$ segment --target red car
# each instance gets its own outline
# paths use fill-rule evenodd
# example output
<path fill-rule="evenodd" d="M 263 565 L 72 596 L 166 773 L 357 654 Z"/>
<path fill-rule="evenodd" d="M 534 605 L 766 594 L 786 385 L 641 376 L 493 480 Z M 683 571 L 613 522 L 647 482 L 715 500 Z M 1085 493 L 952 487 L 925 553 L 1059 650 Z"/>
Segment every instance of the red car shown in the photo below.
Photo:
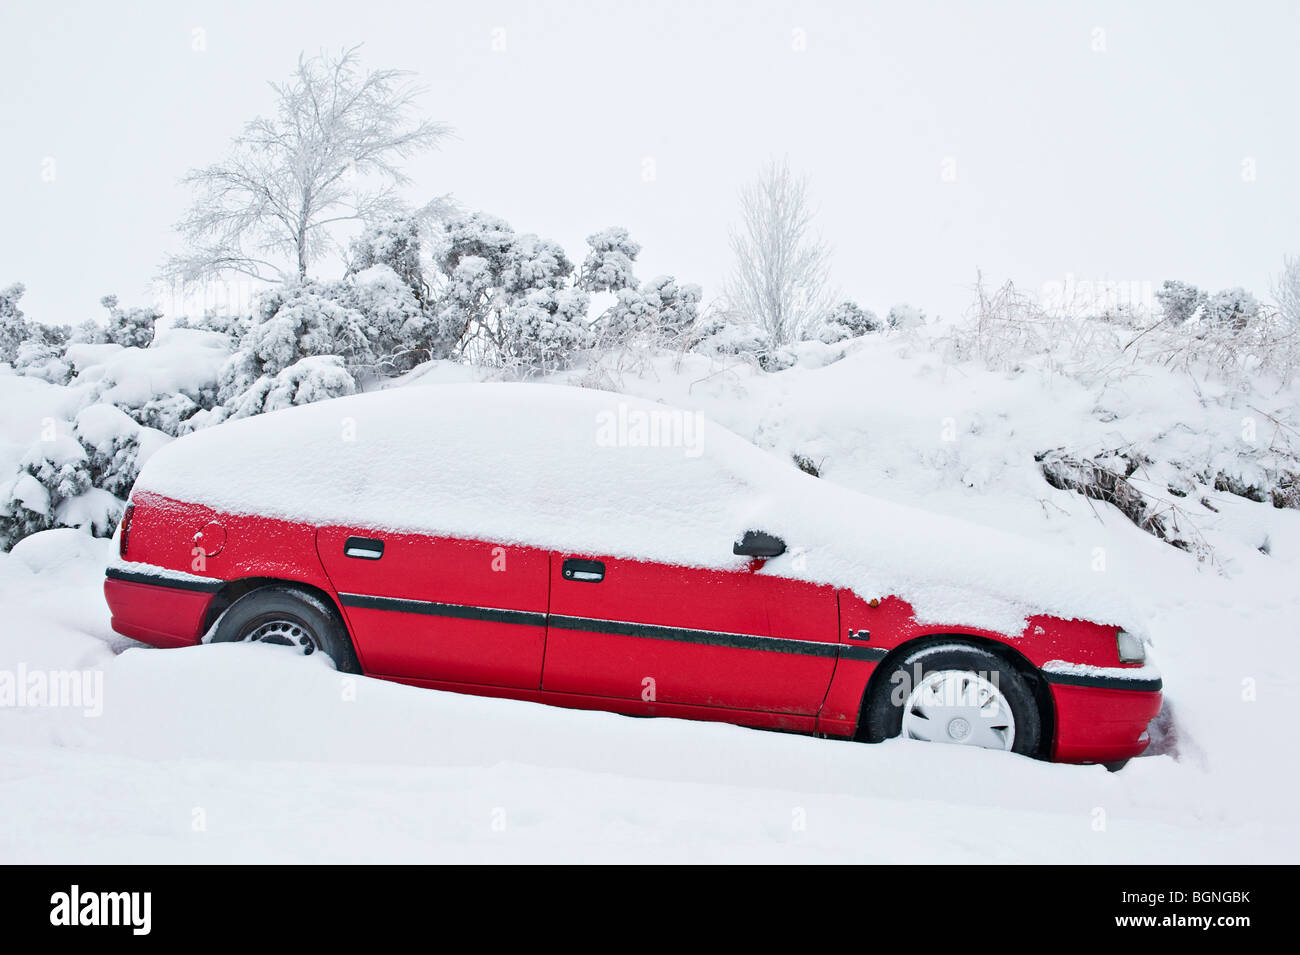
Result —
<path fill-rule="evenodd" d="M 116 632 L 162 648 L 228 641 L 262 641 L 326 654 L 339 670 L 438 689 L 638 715 L 680 717 L 870 741 L 897 737 L 1000 749 L 1057 761 L 1117 764 L 1144 751 L 1162 686 L 1139 641 L 1107 616 L 1095 623 L 1071 611 L 1084 600 L 1064 570 L 989 531 L 895 507 L 813 478 L 691 413 L 603 392 L 536 385 L 458 385 L 406 388 L 325 402 L 220 425 L 175 441 L 146 463 L 119 529 L 120 558 L 108 568 L 105 590 Z"/>

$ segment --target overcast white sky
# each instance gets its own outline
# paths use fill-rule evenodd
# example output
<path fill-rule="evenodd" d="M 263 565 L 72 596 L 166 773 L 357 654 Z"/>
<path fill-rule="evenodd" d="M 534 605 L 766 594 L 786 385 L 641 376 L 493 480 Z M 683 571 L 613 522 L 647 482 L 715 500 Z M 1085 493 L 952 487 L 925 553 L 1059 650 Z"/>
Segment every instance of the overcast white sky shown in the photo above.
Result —
<path fill-rule="evenodd" d="M 217 159 L 244 121 L 272 107 L 266 81 L 287 75 L 300 51 L 364 42 L 364 65 L 414 70 L 428 87 L 426 112 L 456 128 L 458 139 L 412 164 L 414 202 L 442 193 L 560 242 L 580 259 L 585 235 L 609 224 L 624 224 L 643 245 L 641 278 L 667 271 L 717 294 L 729 266 L 726 229 L 736 215 L 736 189 L 773 155 L 810 175 L 821 228 L 835 250 L 834 278 L 845 294 L 880 312 L 902 300 L 951 317 L 965 308 L 976 270 L 1032 288 L 1063 279 L 1149 281 L 1180 277 L 1212 288 L 1240 284 L 1263 295 L 1284 254 L 1300 254 L 1300 3 L 1088 3 L 640 2 L 392 3 L 186 2 L 88 3 L 3 1 L 0 26 L 0 286 L 23 280 L 29 317 L 74 323 L 101 312 L 97 299 L 111 290 L 127 303 L 144 302 L 187 197 L 175 182 L 188 168 Z M 505 52 L 492 49 L 497 29 L 504 30 Z"/>

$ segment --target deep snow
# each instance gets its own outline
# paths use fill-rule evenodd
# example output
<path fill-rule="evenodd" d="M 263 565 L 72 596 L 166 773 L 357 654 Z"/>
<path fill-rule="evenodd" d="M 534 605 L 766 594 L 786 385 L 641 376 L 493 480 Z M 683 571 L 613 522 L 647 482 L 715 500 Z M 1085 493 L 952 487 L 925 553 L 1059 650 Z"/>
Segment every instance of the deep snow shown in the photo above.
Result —
<path fill-rule="evenodd" d="M 1096 414 L 1097 394 L 1072 380 L 995 374 L 968 364 L 954 369 L 905 336 L 876 336 L 837 364 L 767 375 L 740 364 L 660 357 L 615 383 L 630 392 L 697 410 L 781 457 L 796 451 L 822 463 L 823 481 L 1027 536 L 1060 552 L 1088 555 L 1089 586 L 1114 589 L 1140 601 L 1170 707 L 1150 755 L 1121 771 L 1038 763 L 1007 754 L 898 742 L 869 746 L 672 720 L 641 720 L 445 694 L 343 676 L 274 648 L 219 645 L 172 651 L 145 649 L 110 633 L 99 587 L 112 545 L 66 529 L 30 537 L 0 559 L 0 674 L 26 670 L 102 673 L 102 716 L 86 716 L 83 707 L 0 707 L 0 861 L 380 861 L 385 860 L 1143 862 L 1295 861 L 1300 835 L 1294 812 L 1290 705 L 1297 696 L 1300 514 L 1210 491 L 1196 521 L 1216 553 L 1204 563 L 1139 531 L 1113 509 L 1046 485 L 1033 466 L 1032 452 L 1064 444 L 1104 446 L 1112 435 L 1156 442 L 1175 418 L 1207 441 L 1241 416 L 1201 404 L 1156 374 L 1110 386 L 1120 418 Z M 13 405 L 22 400 L 33 416 L 50 396 L 26 380 L 0 376 L 0 437 L 17 448 L 39 427 Z M 464 367 L 432 365 L 408 376 L 424 383 L 466 378 Z"/>

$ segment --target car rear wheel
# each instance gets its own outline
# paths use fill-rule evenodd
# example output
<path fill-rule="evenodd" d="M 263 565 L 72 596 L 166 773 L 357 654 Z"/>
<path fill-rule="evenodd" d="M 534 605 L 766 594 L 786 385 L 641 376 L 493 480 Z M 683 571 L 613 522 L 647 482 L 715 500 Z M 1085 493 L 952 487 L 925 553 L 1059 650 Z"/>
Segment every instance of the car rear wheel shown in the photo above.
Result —
<path fill-rule="evenodd" d="M 896 737 L 1008 751 L 1033 756 L 1038 755 L 1042 736 L 1042 720 L 1031 685 L 1018 669 L 1001 657 L 973 645 L 946 643 L 922 647 L 902 657 L 880 675 L 863 706 L 863 737 L 872 742 Z"/>
<path fill-rule="evenodd" d="M 286 586 L 266 586 L 253 591 L 239 598 L 221 615 L 211 642 L 253 642 L 293 647 L 304 656 L 322 653 L 342 672 L 359 673 L 360 668 L 346 630 L 334 610 L 314 595 Z"/>

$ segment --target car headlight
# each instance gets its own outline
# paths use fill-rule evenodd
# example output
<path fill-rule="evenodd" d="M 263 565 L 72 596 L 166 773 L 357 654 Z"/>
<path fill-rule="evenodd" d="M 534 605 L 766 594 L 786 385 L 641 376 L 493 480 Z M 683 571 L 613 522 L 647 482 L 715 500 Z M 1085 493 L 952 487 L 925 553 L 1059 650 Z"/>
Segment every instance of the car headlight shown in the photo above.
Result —
<path fill-rule="evenodd" d="M 1145 663 L 1145 646 L 1140 638 L 1120 628 L 1117 634 L 1117 642 L 1118 656 L 1121 663 Z"/>

